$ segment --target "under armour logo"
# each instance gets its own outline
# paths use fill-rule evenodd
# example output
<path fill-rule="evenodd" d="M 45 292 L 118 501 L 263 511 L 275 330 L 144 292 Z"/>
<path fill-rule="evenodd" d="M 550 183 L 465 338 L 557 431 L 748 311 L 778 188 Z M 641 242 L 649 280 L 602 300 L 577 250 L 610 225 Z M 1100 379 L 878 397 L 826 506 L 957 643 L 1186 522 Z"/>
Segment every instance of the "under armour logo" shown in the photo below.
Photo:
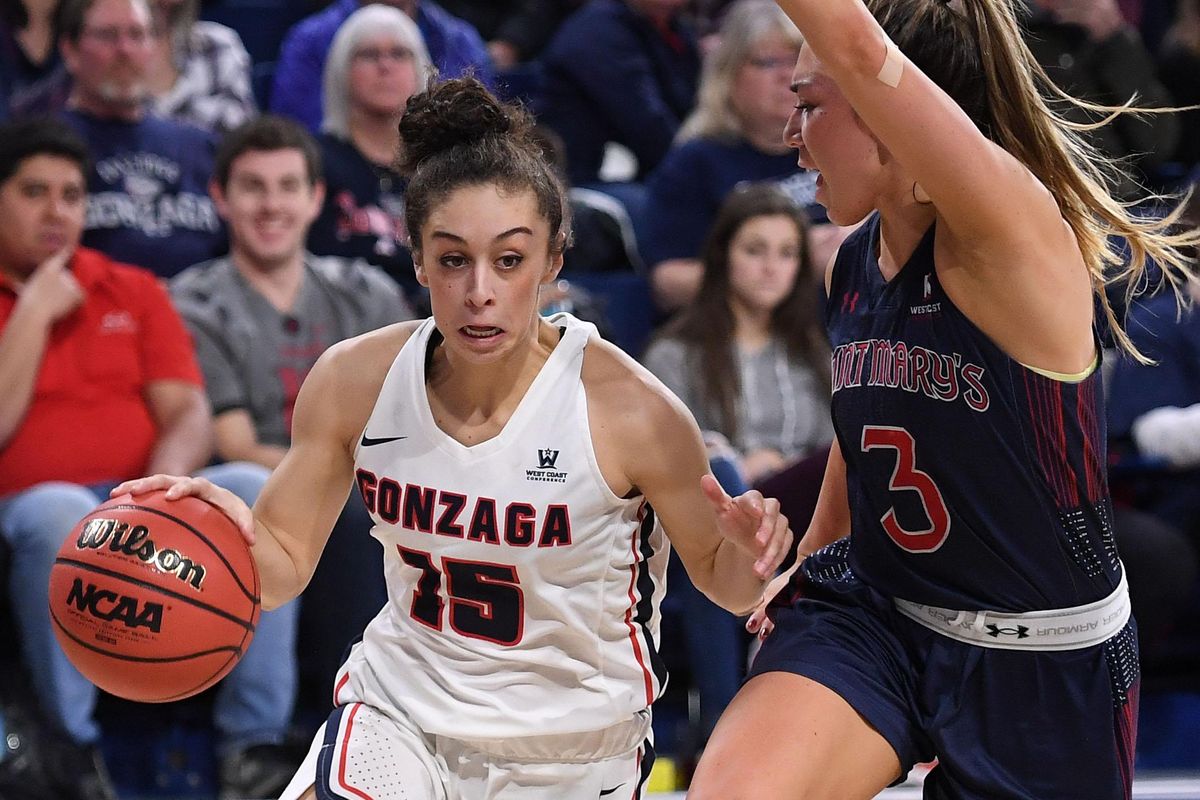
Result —
<path fill-rule="evenodd" d="M 560 450 L 538 449 L 539 469 L 556 469 L 556 463 Z"/>
<path fill-rule="evenodd" d="M 858 301 L 860 296 L 859 292 L 856 291 L 852 293 L 848 292 L 844 293 L 841 307 L 843 312 L 854 313 Z"/>
<path fill-rule="evenodd" d="M 1001 636 L 1014 636 L 1018 639 L 1028 638 L 1028 627 L 1024 626 L 1008 627 L 1002 628 L 994 624 L 987 624 L 988 635 L 994 638 L 998 638 Z"/>

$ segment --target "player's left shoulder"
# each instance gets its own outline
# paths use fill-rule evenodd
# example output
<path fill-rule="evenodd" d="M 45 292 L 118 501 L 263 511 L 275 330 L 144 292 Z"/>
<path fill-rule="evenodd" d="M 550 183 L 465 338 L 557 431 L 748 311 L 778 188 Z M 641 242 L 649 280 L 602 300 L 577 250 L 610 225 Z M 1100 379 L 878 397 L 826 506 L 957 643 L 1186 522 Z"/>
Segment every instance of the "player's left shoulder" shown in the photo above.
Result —
<path fill-rule="evenodd" d="M 591 412 L 603 424 L 636 441 L 642 437 L 661 436 L 675 426 L 686 422 L 690 417 L 685 407 L 656 376 L 617 346 L 593 335 L 585 352 L 581 375 Z"/>

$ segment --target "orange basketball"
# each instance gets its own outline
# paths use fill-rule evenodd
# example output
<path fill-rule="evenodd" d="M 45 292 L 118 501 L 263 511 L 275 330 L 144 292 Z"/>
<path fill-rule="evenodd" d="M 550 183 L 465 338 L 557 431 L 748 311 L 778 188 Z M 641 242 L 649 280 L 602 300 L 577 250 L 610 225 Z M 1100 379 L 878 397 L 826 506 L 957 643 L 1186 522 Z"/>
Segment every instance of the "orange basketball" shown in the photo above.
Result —
<path fill-rule="evenodd" d="M 80 521 L 60 549 L 50 577 L 50 611 L 58 641 L 76 668 L 97 686 L 117 696 L 141 702 L 165 702 L 193 695 L 213 685 L 230 671 L 249 646 L 260 615 L 259 576 L 248 546 L 233 522 L 214 506 L 193 496 L 167 502 L 161 490 L 137 496 L 123 495 L 104 502 Z"/>

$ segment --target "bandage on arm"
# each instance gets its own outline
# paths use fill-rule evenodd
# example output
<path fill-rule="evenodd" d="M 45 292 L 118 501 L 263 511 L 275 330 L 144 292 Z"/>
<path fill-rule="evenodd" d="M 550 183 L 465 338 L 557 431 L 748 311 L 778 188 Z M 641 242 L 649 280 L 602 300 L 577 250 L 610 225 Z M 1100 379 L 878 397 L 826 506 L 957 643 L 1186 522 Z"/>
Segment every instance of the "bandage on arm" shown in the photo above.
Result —
<path fill-rule="evenodd" d="M 903 75 L 904 63 L 903 57 L 899 49 L 889 38 L 885 38 L 886 48 L 885 59 L 876 77 L 880 81 L 892 88 L 897 88 Z"/>

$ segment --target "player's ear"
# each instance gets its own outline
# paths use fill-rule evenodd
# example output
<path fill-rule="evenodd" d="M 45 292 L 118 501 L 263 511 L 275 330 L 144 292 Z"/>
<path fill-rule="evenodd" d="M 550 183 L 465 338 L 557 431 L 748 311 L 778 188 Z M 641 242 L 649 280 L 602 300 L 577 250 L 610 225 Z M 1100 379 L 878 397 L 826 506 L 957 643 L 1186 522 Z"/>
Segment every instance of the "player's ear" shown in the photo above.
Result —
<path fill-rule="evenodd" d="M 551 245 L 547 267 L 541 282 L 544 285 L 556 280 L 564 264 L 564 254 L 569 244 L 569 235 L 565 232 L 560 232 Z"/>
<path fill-rule="evenodd" d="M 423 256 L 421 251 L 415 249 L 411 251 L 415 275 L 418 282 L 422 287 L 429 288 L 429 281 L 427 273 L 423 265 Z"/>

